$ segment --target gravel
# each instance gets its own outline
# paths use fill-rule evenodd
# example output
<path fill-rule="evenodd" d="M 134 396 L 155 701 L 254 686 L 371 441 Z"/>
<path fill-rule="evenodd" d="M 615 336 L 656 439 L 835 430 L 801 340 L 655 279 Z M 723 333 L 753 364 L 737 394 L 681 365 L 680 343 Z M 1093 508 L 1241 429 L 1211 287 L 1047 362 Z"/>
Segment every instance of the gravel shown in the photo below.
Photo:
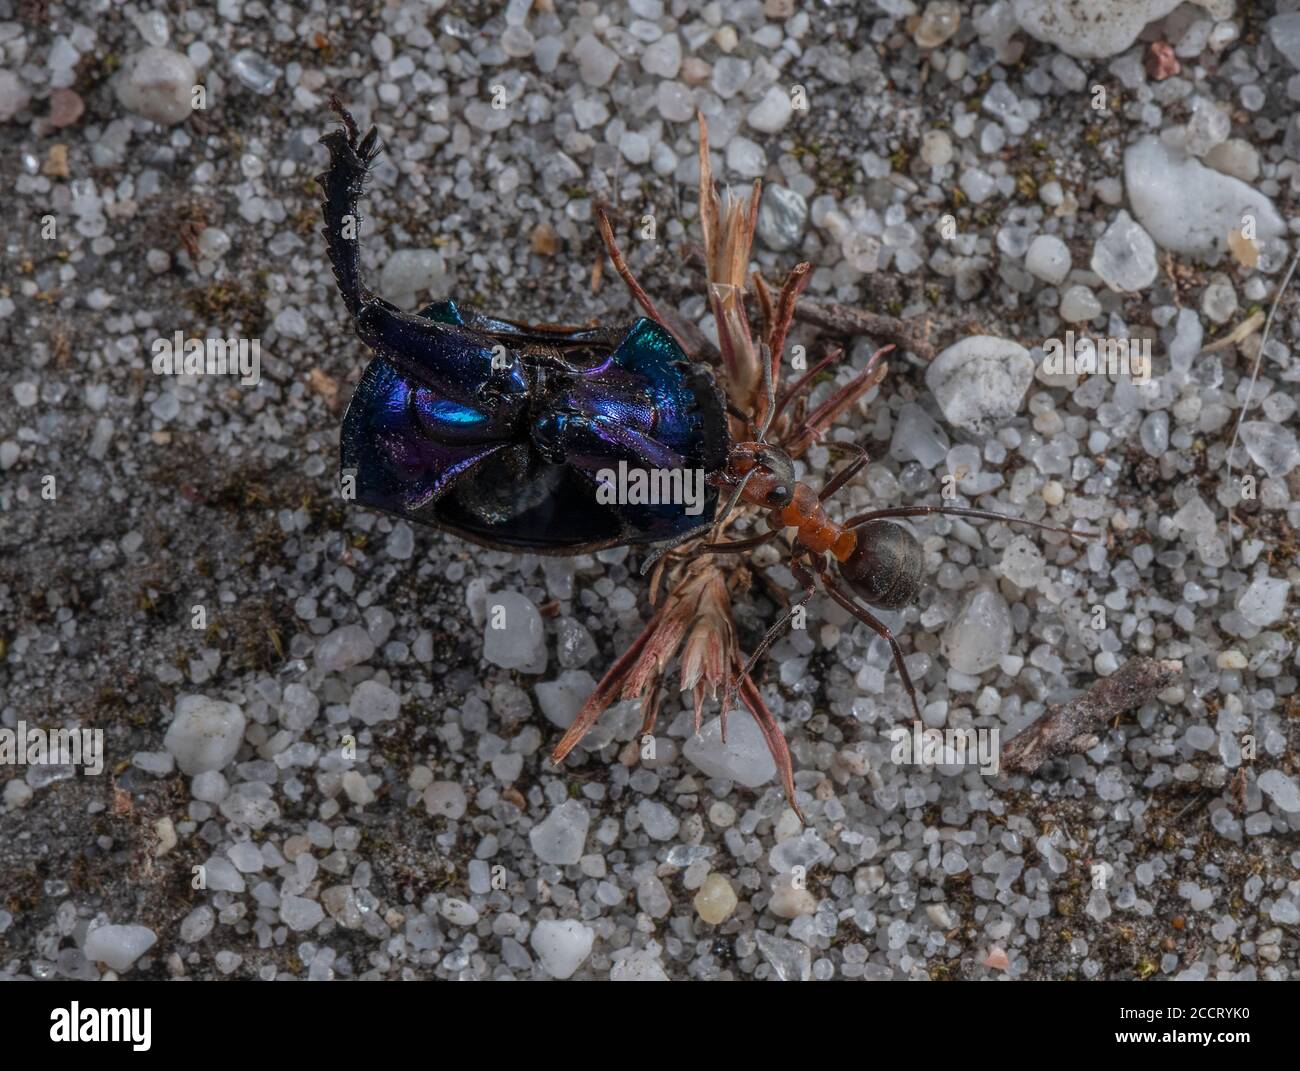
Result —
<path fill-rule="evenodd" d="M 838 5 L 631 0 L 627 5 L 420 3 L 184 6 L 168 0 L 96 14 L 54 1 L 39 22 L 0 14 L 0 168 L 15 205 L 0 306 L 0 398 L 0 717 L 0 727 L 85 728 L 103 733 L 104 774 L 62 764 L 0 764 L 0 978 L 1295 979 L 1300 933 L 1296 544 L 1300 521 L 1300 320 L 1293 290 L 1262 329 L 1292 259 L 1300 175 L 1300 14 L 1289 4 L 1117 0 L 1086 20 L 1073 0 Z M 608 266 L 594 291 L 595 206 L 608 205 L 627 259 L 657 303 L 716 338 L 698 264 L 696 108 L 709 119 L 713 171 L 739 194 L 764 180 L 753 267 L 771 284 L 808 261 L 807 297 L 929 323 L 936 360 L 894 351 L 886 379 L 799 461 L 799 477 L 820 487 L 855 443 L 871 462 L 827 507 L 832 516 L 944 501 L 1103 534 L 1096 542 L 942 515 L 906 519 L 926 555 L 925 587 L 915 607 L 879 615 L 897 636 L 924 711 L 918 728 L 885 640 L 820 596 L 756 671 L 757 684 L 790 742 L 803 827 L 788 803 L 757 725 L 705 696 L 702 733 L 671 664 L 653 741 L 642 740 L 640 704 L 616 701 L 559 770 L 548 753 L 652 611 L 639 548 L 548 558 L 481 547 L 351 504 L 337 474 L 338 424 L 368 357 L 350 329 L 322 248 L 317 186 L 333 92 L 385 143 L 359 221 L 367 283 L 406 310 L 449 296 L 517 321 L 619 324 L 637 313 Z M 1009 778 L 954 761 L 895 758 L 892 730 L 1009 736 L 1138 654 L 1181 663 L 1179 683 L 1109 726 L 1088 750 Z M 739 643 L 750 651 L 797 583 L 771 545 L 732 584 Z M 156 344 L 184 338 L 258 340 L 258 375 L 155 374 Z M 883 340 L 857 336 L 811 390 L 814 407 L 865 363 Z M 1097 358 L 1146 355 L 1150 366 L 1048 368 L 1046 347 L 1088 340 Z M 829 339 L 798 323 L 789 340 L 817 360 Z"/>
<path fill-rule="evenodd" d="M 242 742 L 246 720 L 240 708 L 234 704 L 199 695 L 186 695 L 177 700 L 175 717 L 163 738 L 163 743 L 183 772 L 190 775 L 222 770 L 233 760 Z"/>
<path fill-rule="evenodd" d="M 157 934 L 147 927 L 136 925 L 115 925 L 109 924 L 90 929 L 85 938 L 83 953 L 86 960 L 95 963 L 101 963 L 119 973 L 123 973 L 131 969 L 135 962 L 157 942 Z"/>
<path fill-rule="evenodd" d="M 949 424 L 977 435 L 987 434 L 1003 424 L 1017 412 L 1033 378 L 1034 364 L 1028 350 L 1016 343 L 993 336 L 970 336 L 944 349 L 930 364 L 926 372 L 926 384 Z"/>

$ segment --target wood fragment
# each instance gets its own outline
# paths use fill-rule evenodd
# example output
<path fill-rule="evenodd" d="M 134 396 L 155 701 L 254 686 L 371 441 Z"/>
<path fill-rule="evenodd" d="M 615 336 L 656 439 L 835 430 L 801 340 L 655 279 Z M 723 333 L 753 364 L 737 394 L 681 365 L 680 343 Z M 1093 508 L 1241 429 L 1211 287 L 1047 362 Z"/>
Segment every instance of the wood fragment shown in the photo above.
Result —
<path fill-rule="evenodd" d="M 797 321 L 809 324 L 839 335 L 865 335 L 895 343 L 900 350 L 910 351 L 923 360 L 932 360 L 936 353 L 936 348 L 929 340 L 929 321 L 905 321 L 898 318 L 832 302 L 815 302 L 801 297 L 794 307 L 794 317 Z"/>
<path fill-rule="evenodd" d="M 1261 310 L 1257 310 L 1225 336 L 1202 348 L 1201 354 L 1211 354 L 1219 352 L 1239 343 L 1257 332 L 1265 324 L 1265 313 Z"/>
<path fill-rule="evenodd" d="M 1171 685 L 1181 672 L 1181 662 L 1136 657 L 1127 662 L 1111 676 L 1101 679 L 1088 691 L 1063 704 L 1051 707 L 1033 723 L 1005 743 L 1002 748 L 1000 766 L 1003 773 L 1023 772 L 1032 773 L 1048 759 L 1058 755 L 1085 751 L 1096 745 L 1107 722 L 1121 713 L 1141 705 Z"/>

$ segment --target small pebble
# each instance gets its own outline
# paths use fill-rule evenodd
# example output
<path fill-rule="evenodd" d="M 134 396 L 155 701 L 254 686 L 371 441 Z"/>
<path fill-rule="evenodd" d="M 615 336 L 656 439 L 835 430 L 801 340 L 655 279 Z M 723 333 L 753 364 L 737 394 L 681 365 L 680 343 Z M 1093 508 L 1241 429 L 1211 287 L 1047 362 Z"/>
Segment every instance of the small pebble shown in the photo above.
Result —
<path fill-rule="evenodd" d="M 193 64 L 184 54 L 165 48 L 149 47 L 127 56 L 114 77 L 113 85 L 119 101 L 124 108 L 146 119 L 164 125 L 174 125 L 188 118 L 192 111 L 193 88 L 197 83 L 197 73 Z"/>
<path fill-rule="evenodd" d="M 703 921 L 711 925 L 719 925 L 733 913 L 738 903 L 738 899 L 729 881 L 722 875 L 715 873 L 709 875 L 694 897 L 693 903 L 696 911 Z"/>

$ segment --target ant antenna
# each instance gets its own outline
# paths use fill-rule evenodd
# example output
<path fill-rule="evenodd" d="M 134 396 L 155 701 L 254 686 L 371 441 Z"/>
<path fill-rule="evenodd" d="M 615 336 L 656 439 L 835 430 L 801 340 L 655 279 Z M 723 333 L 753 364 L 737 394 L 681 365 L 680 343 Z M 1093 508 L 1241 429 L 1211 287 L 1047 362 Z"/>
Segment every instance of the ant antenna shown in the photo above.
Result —
<path fill-rule="evenodd" d="M 760 344 L 760 355 L 762 360 L 763 380 L 767 402 L 764 420 L 762 426 L 758 431 L 757 443 L 766 445 L 766 436 L 773 419 L 775 408 L 775 390 L 772 376 L 770 350 L 766 344 Z M 749 480 L 758 470 L 756 465 L 750 469 L 736 486 L 724 510 L 715 515 L 715 525 L 721 525 L 734 509 L 739 501 L 745 487 Z"/>
<path fill-rule="evenodd" d="M 720 526 L 735 508 L 750 478 L 758 471 L 758 467 L 754 465 L 742 478 L 735 488 L 727 504 L 725 509 L 715 515 L 715 525 Z"/>
<path fill-rule="evenodd" d="M 757 442 L 766 444 L 766 436 L 775 415 L 775 390 L 771 364 L 771 352 L 767 344 L 760 344 L 760 355 L 762 363 L 763 380 L 767 402 L 763 424 L 759 432 Z"/>
<path fill-rule="evenodd" d="M 1082 532 L 989 511 L 964 507 L 922 506 L 888 508 L 851 517 L 844 527 L 855 530 L 876 519 L 913 517 L 934 514 L 942 514 L 966 517 L 976 519 L 1000 521 L 1014 525 L 1022 525 L 1081 539 L 1099 539 L 1099 533 Z"/>

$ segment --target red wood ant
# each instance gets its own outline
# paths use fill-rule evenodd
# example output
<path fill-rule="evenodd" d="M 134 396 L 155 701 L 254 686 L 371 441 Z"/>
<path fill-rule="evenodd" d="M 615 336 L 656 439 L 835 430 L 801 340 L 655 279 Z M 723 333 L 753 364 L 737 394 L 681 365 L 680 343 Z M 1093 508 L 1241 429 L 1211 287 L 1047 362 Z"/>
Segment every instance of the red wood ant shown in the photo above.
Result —
<path fill-rule="evenodd" d="M 770 354 L 764 349 L 762 362 L 768 403 L 762 425 L 753 441 L 734 443 L 725 469 L 713 476 L 714 483 L 733 489 L 729 503 L 717 515 L 717 524 L 723 524 L 740 499 L 766 512 L 772 528 L 764 534 L 744 539 L 701 544 L 701 552 L 741 553 L 758 548 L 791 526 L 797 530 L 788 567 L 804 591 L 766 632 L 737 679 L 730 683 L 722 705 L 725 712 L 735 691 L 799 609 L 812 599 L 818 578 L 831 599 L 886 640 L 918 719 L 921 707 L 894 633 L 867 608 L 898 611 L 913 603 L 923 587 L 924 552 L 913 534 L 892 519 L 938 514 L 1007 522 L 1087 540 L 1095 535 L 974 508 L 930 505 L 885 508 L 859 514 L 840 524 L 828 516 L 823 505 L 870 461 L 866 450 L 857 445 L 858 456 L 829 479 L 820 493 L 796 479 L 793 461 L 784 449 L 765 440 L 773 421 L 812 378 L 804 375 L 779 400 L 774 398 Z M 645 562 L 643 572 L 649 569 L 666 548 L 659 549 Z M 868 368 L 893 347 L 888 345 L 871 356 Z M 838 568 L 838 578 L 832 570 L 832 560 Z"/>

